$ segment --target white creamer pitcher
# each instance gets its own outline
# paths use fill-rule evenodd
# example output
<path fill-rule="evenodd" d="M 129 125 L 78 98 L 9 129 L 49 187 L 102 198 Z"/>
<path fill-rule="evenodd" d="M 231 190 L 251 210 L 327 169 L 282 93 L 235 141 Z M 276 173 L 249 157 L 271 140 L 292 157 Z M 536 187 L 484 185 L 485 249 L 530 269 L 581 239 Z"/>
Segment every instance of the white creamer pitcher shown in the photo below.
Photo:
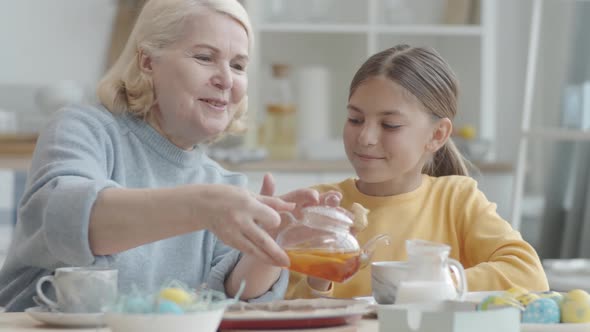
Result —
<path fill-rule="evenodd" d="M 408 257 L 408 271 L 406 279 L 400 283 L 395 303 L 398 304 L 436 302 L 447 300 L 457 300 L 462 301 L 467 293 L 467 288 L 465 272 L 461 263 L 456 260 L 449 258 L 450 250 L 450 246 L 444 244 L 422 240 L 406 240 L 406 246 Z M 457 281 L 457 287 L 451 276 L 451 270 Z"/>

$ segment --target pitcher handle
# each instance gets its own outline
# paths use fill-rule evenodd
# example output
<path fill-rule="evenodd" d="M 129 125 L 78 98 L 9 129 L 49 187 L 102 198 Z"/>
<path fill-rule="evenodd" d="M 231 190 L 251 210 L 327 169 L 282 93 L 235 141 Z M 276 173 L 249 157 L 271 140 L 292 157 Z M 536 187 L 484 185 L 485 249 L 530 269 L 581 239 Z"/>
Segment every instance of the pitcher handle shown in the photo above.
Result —
<path fill-rule="evenodd" d="M 448 258 L 448 264 L 450 269 L 454 274 L 458 280 L 458 281 L 457 300 L 463 301 L 467 292 L 467 284 L 465 272 L 464 268 L 460 262 L 454 259 Z"/>
<path fill-rule="evenodd" d="M 59 308 L 59 304 L 45 296 L 43 292 L 42 287 L 43 283 L 47 282 L 51 283 L 54 288 L 54 276 L 50 275 L 43 277 L 39 279 L 36 285 L 36 290 L 37 294 L 39 297 L 49 308 L 53 309 L 57 309 Z"/>

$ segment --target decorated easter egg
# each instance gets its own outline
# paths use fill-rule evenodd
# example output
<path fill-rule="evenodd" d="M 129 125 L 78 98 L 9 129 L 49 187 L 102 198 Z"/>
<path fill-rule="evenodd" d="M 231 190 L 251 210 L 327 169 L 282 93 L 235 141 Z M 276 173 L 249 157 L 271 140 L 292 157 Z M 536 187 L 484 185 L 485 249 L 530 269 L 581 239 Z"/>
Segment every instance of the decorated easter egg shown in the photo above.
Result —
<path fill-rule="evenodd" d="M 501 294 L 502 295 L 489 295 L 477 305 L 477 310 L 483 311 L 503 308 L 510 307 L 514 307 L 522 310 L 524 309 L 522 305 L 512 297 Z"/>
<path fill-rule="evenodd" d="M 528 294 L 529 292 L 528 290 L 522 287 L 518 286 L 515 286 L 505 291 L 506 295 L 511 296 L 515 298 Z"/>
<path fill-rule="evenodd" d="M 558 305 L 554 300 L 547 298 L 539 298 L 534 300 L 527 305 L 521 317 L 521 321 L 524 323 L 549 324 L 560 323 L 560 309 Z"/>
<path fill-rule="evenodd" d="M 158 312 L 160 313 L 173 314 L 182 314 L 185 312 L 184 311 L 179 305 L 172 301 L 164 300 L 160 300 L 158 303 Z"/>
<path fill-rule="evenodd" d="M 152 301 L 151 301 L 144 297 L 138 296 L 134 296 L 126 299 L 124 303 L 124 309 L 123 307 L 124 312 L 133 313 L 148 313 L 152 312 Z"/>
<path fill-rule="evenodd" d="M 570 291 L 564 295 L 561 305 L 561 315 L 562 313 L 561 321 L 565 323 L 579 323 L 590 322 L 590 295 L 585 291 L 580 289 L 576 289 Z"/>
<path fill-rule="evenodd" d="M 561 293 L 553 291 L 547 291 L 545 292 L 541 292 L 536 294 L 541 298 L 549 298 L 553 300 L 560 306 L 563 299 L 563 295 Z"/>
<path fill-rule="evenodd" d="M 172 287 L 168 287 L 170 288 L 165 288 L 160 291 L 159 296 L 162 299 L 168 300 L 182 306 L 191 303 L 192 299 L 189 293 L 184 290 L 180 288 Z"/>
<path fill-rule="evenodd" d="M 540 297 L 540 296 L 534 293 L 526 293 L 515 298 L 525 307 L 527 306 L 533 302 L 541 298 Z"/>

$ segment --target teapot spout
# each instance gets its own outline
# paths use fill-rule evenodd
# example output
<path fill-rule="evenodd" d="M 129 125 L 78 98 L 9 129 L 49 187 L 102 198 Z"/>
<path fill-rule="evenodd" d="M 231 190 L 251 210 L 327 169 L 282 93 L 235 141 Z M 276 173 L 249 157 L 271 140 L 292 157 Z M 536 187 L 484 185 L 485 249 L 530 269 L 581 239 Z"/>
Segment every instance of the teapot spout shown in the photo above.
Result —
<path fill-rule="evenodd" d="M 374 252 L 377 246 L 380 242 L 384 242 L 386 246 L 391 244 L 391 239 L 389 235 L 385 234 L 379 234 L 368 241 L 361 249 L 360 259 L 361 267 L 362 268 L 366 267 L 371 261 Z"/>

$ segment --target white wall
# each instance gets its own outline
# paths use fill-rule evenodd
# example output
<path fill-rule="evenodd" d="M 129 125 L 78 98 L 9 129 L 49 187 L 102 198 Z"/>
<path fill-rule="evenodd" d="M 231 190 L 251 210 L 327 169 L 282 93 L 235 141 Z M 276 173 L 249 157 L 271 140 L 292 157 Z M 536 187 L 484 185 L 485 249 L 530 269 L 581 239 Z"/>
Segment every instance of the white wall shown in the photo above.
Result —
<path fill-rule="evenodd" d="M 497 122 L 497 148 L 496 153 L 499 160 L 514 162 L 516 158 L 518 146 L 517 145 L 520 129 L 525 76 L 531 7 L 531 0 L 498 0 L 497 41 L 498 48 L 496 52 L 497 62 L 497 98 L 496 102 L 497 110 L 496 116 Z"/>
<path fill-rule="evenodd" d="M 498 0 L 498 19 L 497 25 L 498 43 L 497 57 L 498 79 L 497 102 L 498 136 L 498 160 L 515 161 L 518 147 L 517 143 L 519 138 L 521 125 L 527 57 L 532 7 L 532 0 Z M 537 77 L 535 89 L 535 108 L 533 112 L 532 124 L 558 125 L 561 90 L 569 61 L 571 36 L 571 7 L 572 1 L 560 0 L 558 1 L 545 1 L 542 22 L 540 48 L 537 69 Z"/>
<path fill-rule="evenodd" d="M 532 6 L 532 0 L 499 0 L 498 15 L 499 21 L 497 26 L 498 42 L 497 58 L 498 78 L 497 102 L 498 144 L 498 159 L 515 163 L 517 155 L 522 118 L 523 100 L 528 51 Z M 559 125 L 561 94 L 570 61 L 571 52 L 572 16 L 572 1 L 560 0 L 544 2 L 538 59 L 531 126 L 536 127 L 543 125 Z M 543 157 L 547 152 L 546 141 L 530 140 L 528 160 L 529 165 L 541 165 L 547 162 Z M 542 192 L 545 168 L 529 167 L 526 183 L 527 191 Z"/>
<path fill-rule="evenodd" d="M 2 0 L 0 6 L 0 84 L 23 85 L 33 85 L 46 84 L 65 79 L 72 79 L 87 85 L 94 85 L 104 71 L 104 65 L 110 39 L 110 35 L 117 4 L 116 0 Z"/>

